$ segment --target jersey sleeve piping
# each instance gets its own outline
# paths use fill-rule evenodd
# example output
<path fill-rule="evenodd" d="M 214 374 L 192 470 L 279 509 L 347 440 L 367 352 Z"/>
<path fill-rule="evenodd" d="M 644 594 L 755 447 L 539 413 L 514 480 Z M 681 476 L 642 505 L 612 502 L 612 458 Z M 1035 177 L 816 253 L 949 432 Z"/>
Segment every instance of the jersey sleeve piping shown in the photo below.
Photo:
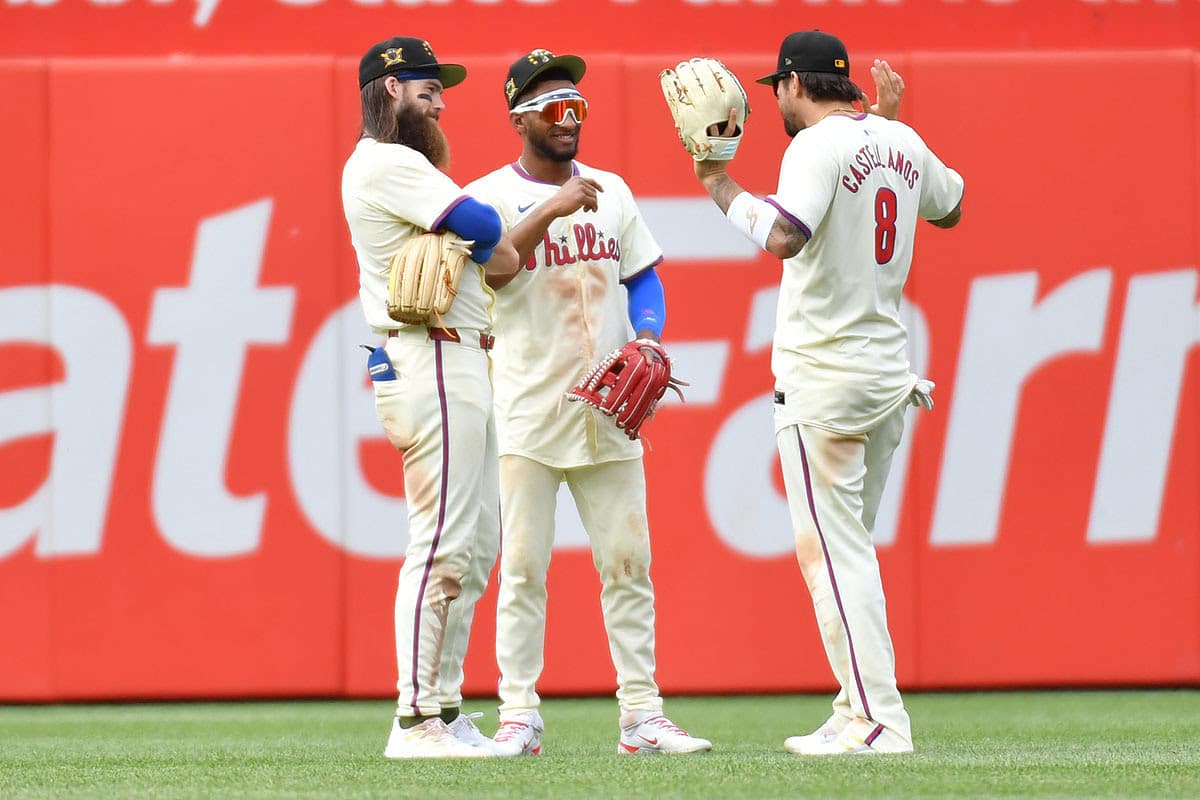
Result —
<path fill-rule="evenodd" d="M 435 220 L 430 229 L 432 231 L 437 231 L 443 224 L 447 216 L 458 206 L 470 196 L 465 194 L 460 196 L 449 205 L 444 210 Z"/>
<path fill-rule="evenodd" d="M 637 278 L 648 270 L 652 269 L 660 264 L 664 262 L 664 256 L 661 255 L 649 264 L 627 277 L 620 279 L 620 283 L 624 285 Z"/>
<path fill-rule="evenodd" d="M 785 209 L 772 197 L 766 197 L 766 202 L 772 206 L 786 219 L 799 229 L 808 239 L 812 239 L 812 233 L 809 227 L 799 219 Z"/>

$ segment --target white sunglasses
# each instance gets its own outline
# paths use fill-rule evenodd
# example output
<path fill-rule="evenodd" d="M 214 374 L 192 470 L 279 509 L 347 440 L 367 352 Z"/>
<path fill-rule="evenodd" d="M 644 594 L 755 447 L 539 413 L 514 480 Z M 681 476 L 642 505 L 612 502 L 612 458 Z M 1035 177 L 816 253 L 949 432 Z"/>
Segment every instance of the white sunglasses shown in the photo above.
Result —
<path fill-rule="evenodd" d="M 578 125 L 587 118 L 588 103 L 579 92 L 573 89 L 558 89 L 538 96 L 519 104 L 512 109 L 512 113 L 538 112 L 542 120 L 557 125 L 563 124 L 570 115 Z"/>

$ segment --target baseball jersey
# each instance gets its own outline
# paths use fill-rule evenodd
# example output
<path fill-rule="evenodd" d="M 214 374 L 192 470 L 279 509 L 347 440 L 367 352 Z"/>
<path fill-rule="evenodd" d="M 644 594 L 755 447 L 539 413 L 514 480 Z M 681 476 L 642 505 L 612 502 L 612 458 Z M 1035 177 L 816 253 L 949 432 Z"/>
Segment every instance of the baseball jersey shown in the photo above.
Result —
<path fill-rule="evenodd" d="M 618 175 L 573 162 L 574 174 L 593 179 L 603 187 L 595 213 L 582 210 L 553 221 L 527 263 L 507 286 L 497 292 L 494 387 L 500 453 L 520 455 L 562 469 L 641 457 L 641 443 L 630 439 L 598 411 L 582 403 L 565 401 L 564 394 L 605 355 L 630 339 L 626 296 L 619 283 L 662 261 L 662 251 L 645 225 L 628 186 Z M 561 187 L 539 181 L 514 162 L 467 185 L 469 194 L 496 207 L 507 231 L 514 227 L 538 204 L 553 196 Z"/>
<path fill-rule="evenodd" d="M 953 210 L 963 195 L 963 179 L 939 160 L 913 129 L 904 124 L 875 115 L 832 115 L 799 132 L 787 148 L 781 165 L 778 191 L 767 199 L 810 238 L 797 255 L 784 261 L 771 363 L 778 391 L 784 393 L 785 403 L 776 407 L 776 428 L 802 423 L 850 434 L 868 431 L 907 397 L 914 384 L 906 352 L 907 333 L 900 319 L 901 296 L 911 263 L 917 218 L 940 220 Z"/>
<path fill-rule="evenodd" d="M 403 145 L 382 143 L 370 138 L 361 138 L 345 165 L 342 178 L 342 200 L 359 266 L 360 284 L 359 295 L 368 324 L 378 332 L 404 327 L 387 315 L 386 307 L 390 259 L 410 237 L 436 229 L 453 208 L 468 196 L 453 180 L 433 166 L 423 154 Z M 444 326 L 483 330 L 491 328 L 490 308 L 493 294 L 484 283 L 483 268 L 469 260 L 460 278 L 457 295 L 450 309 L 442 318 Z"/>

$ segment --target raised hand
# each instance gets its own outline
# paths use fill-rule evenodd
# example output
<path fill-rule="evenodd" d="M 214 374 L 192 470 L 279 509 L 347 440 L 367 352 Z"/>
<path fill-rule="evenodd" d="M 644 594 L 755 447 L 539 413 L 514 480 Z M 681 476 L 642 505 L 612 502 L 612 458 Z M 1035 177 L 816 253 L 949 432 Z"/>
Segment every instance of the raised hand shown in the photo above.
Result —
<path fill-rule="evenodd" d="M 863 104 L 867 111 L 891 119 L 898 119 L 901 100 L 906 88 L 903 78 L 895 71 L 890 66 L 886 60 L 875 59 L 870 71 L 876 86 L 877 94 L 877 102 L 872 105 L 865 92 L 862 97 Z"/>

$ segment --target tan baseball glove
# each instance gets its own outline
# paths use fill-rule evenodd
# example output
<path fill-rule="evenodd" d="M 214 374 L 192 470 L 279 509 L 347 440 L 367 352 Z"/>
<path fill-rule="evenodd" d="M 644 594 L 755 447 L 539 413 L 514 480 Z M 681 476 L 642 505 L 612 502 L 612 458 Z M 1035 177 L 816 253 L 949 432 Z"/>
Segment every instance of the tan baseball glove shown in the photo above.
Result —
<path fill-rule="evenodd" d="M 737 77 L 718 60 L 710 58 L 692 58 L 660 73 L 660 84 L 668 106 L 674 119 L 676 130 L 684 146 L 696 161 L 711 160 L 729 160 L 734 157 L 742 136 L 744 123 L 750 112 L 746 94 Z M 729 121 L 731 109 L 736 109 L 736 130 L 734 135 L 726 137 L 710 136 L 708 130 L 711 125 L 726 125 Z"/>
<path fill-rule="evenodd" d="M 441 325 L 441 316 L 448 311 L 456 295 L 461 272 L 471 252 L 472 241 L 463 239 L 450 232 L 422 234 L 409 239 L 391 259 L 388 284 L 387 312 L 392 319 L 406 324 L 428 324 L 435 319 Z"/>

